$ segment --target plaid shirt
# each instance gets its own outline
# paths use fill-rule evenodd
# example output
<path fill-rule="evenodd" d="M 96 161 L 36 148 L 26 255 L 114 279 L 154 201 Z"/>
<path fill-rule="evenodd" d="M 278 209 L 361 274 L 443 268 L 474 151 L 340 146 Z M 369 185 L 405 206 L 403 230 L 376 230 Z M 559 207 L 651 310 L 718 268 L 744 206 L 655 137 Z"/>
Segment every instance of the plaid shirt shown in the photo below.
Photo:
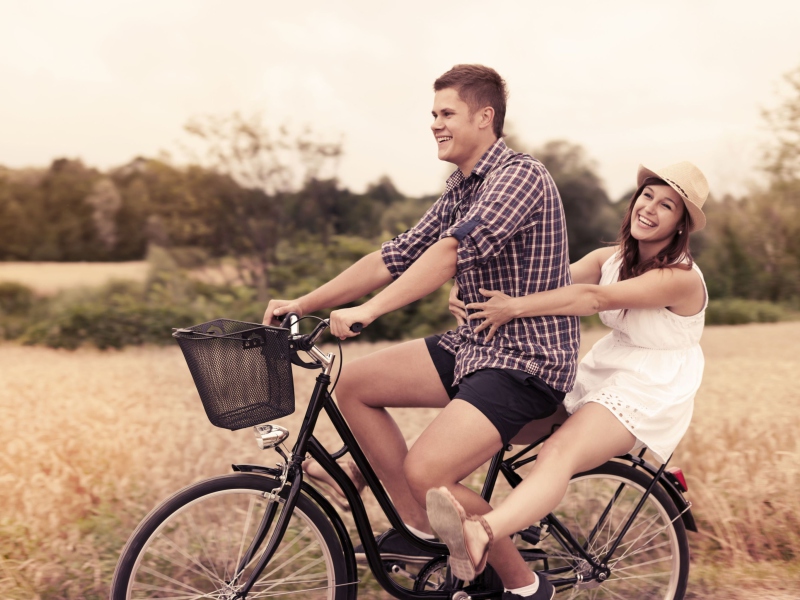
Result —
<path fill-rule="evenodd" d="M 478 288 L 498 290 L 515 298 L 571 284 L 564 213 L 558 190 L 542 163 L 530 156 L 511 151 L 500 138 L 481 158 L 467 179 L 458 169 L 448 178 L 444 194 L 432 205 L 416 226 L 382 245 L 382 258 L 393 278 L 397 278 L 435 242 L 450 235 L 458 240 L 456 281 L 463 301 L 467 303 L 485 301 Z M 456 355 L 455 384 L 468 374 L 487 367 L 516 369 L 538 376 L 556 390 L 570 391 L 574 382 L 580 338 L 578 318 L 573 316 L 541 316 L 515 319 L 500 327 L 492 339 L 486 343 L 487 330 L 476 334 L 473 329 L 481 321 L 471 321 L 443 335 L 438 345 Z"/>

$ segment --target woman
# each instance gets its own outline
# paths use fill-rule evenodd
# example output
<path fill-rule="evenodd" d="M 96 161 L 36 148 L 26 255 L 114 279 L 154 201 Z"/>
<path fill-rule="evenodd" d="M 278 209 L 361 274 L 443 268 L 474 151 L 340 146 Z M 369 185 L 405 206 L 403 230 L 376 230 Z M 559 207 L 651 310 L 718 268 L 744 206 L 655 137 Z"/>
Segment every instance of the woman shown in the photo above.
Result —
<path fill-rule="evenodd" d="M 666 462 L 689 426 L 695 395 L 701 381 L 704 361 L 699 345 L 708 297 L 701 272 L 693 262 L 689 250 L 689 234 L 706 226 L 702 207 L 709 193 L 706 179 L 694 164 L 683 162 L 655 171 L 639 167 L 636 190 L 625 215 L 616 246 L 594 251 L 570 266 L 574 285 L 516 299 L 498 292 L 481 290 L 487 301 L 467 305 L 464 317 L 480 321 L 475 330 L 486 330 L 488 338 L 514 318 L 539 315 L 590 315 L 596 313 L 613 331 L 599 341 L 580 364 L 575 385 L 563 402 L 570 418 L 545 442 L 530 473 L 498 508 L 482 516 L 468 517 L 447 488 L 431 489 L 427 496 L 427 510 L 431 525 L 450 549 L 453 573 L 462 580 L 472 580 L 483 568 L 493 539 L 514 534 L 546 516 L 560 501 L 573 474 L 599 466 L 614 457 L 647 446 L 660 461 Z M 549 600 L 555 594 L 552 584 L 530 572 L 528 586 L 505 591 L 504 599 L 529 598 Z"/>

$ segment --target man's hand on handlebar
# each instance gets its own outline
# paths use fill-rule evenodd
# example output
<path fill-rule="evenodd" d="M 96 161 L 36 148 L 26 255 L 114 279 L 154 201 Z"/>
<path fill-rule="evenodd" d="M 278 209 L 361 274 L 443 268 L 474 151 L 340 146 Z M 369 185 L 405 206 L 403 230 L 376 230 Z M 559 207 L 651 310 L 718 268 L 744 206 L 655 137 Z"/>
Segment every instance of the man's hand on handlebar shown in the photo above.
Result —
<path fill-rule="evenodd" d="M 353 327 L 359 331 L 354 331 L 350 328 L 355 324 L 359 323 L 364 327 L 368 326 L 375 318 L 369 309 L 363 305 L 351 308 L 335 310 L 330 313 L 330 328 L 332 334 L 342 340 L 359 335 L 360 327 Z"/>
<path fill-rule="evenodd" d="M 296 300 L 285 300 L 275 299 L 269 301 L 262 323 L 268 325 L 279 326 L 285 315 L 291 312 L 296 313 L 299 317 L 303 317 L 304 313 L 298 301 Z"/>

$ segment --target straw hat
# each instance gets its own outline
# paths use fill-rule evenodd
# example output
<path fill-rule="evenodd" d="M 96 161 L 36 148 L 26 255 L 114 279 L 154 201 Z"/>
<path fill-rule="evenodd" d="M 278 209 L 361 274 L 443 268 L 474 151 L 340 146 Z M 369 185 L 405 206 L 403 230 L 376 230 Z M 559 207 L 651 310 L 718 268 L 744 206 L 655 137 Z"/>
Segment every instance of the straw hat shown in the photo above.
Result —
<path fill-rule="evenodd" d="M 654 178 L 661 179 L 677 191 L 683 200 L 691 218 L 690 231 L 702 230 L 706 224 L 706 218 L 701 208 L 709 195 L 709 188 L 707 180 L 700 170 L 692 162 L 684 161 L 663 168 L 656 171 L 648 169 L 640 164 L 637 175 L 637 187 L 641 187 L 647 178 Z"/>

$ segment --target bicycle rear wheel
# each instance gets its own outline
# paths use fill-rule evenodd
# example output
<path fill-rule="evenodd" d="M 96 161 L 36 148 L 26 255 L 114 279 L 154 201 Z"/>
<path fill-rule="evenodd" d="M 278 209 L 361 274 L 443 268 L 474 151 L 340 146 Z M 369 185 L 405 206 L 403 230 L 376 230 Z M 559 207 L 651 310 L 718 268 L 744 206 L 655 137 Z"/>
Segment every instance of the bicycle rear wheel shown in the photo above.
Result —
<path fill-rule="evenodd" d="M 185 488 L 154 509 L 136 529 L 123 550 L 112 581 L 112 600 L 137 600 L 154 598 L 207 599 L 232 600 L 249 577 L 283 509 L 283 504 L 264 496 L 279 485 L 273 478 L 249 473 L 236 473 L 203 481 Z M 291 594 L 298 598 L 341 600 L 348 597 L 344 554 L 335 530 L 321 509 L 309 498 L 301 493 L 281 543 L 246 598 L 261 598 L 277 595 Z M 252 559 L 241 569 L 243 558 L 261 526 L 267 532 Z"/>
<path fill-rule="evenodd" d="M 532 566 L 537 570 L 544 568 L 552 582 L 575 578 L 583 580 L 565 588 L 559 598 L 601 599 L 642 598 L 657 600 L 681 600 L 685 595 L 689 568 L 689 549 L 685 527 L 674 504 L 659 484 L 651 493 L 609 562 L 610 576 L 606 581 L 591 580 L 591 566 L 559 539 L 552 525 L 535 549 L 527 545 L 529 557 L 541 550 L 548 558 Z M 648 475 L 628 465 L 611 461 L 593 470 L 574 476 L 562 501 L 553 513 L 593 558 L 602 559 L 614 543 L 652 480 Z"/>

